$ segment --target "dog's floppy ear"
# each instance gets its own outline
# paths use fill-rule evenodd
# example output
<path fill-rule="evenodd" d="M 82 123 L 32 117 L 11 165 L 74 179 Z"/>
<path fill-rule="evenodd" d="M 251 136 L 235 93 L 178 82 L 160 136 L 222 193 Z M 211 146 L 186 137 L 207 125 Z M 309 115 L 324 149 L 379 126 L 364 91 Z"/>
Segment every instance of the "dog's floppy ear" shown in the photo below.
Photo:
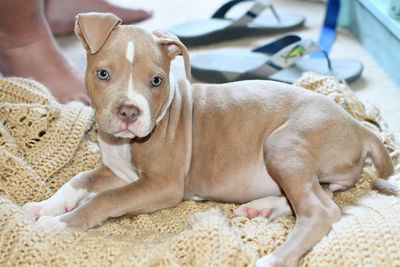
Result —
<path fill-rule="evenodd" d="M 163 46 L 163 48 L 170 59 L 172 60 L 178 55 L 182 55 L 184 59 L 185 71 L 187 77 L 189 80 L 191 76 L 190 63 L 190 59 L 187 48 L 185 46 L 176 36 L 166 31 L 162 31 L 158 30 L 160 31 L 153 31 L 153 35 L 157 37 L 157 42 L 158 40 L 159 44 Z"/>
<path fill-rule="evenodd" d="M 78 37 L 82 42 L 86 50 L 92 54 L 97 53 L 101 48 L 114 28 L 122 22 L 120 18 L 115 15 L 111 13 L 105 13 L 89 12 L 76 15 L 75 32 Z"/>

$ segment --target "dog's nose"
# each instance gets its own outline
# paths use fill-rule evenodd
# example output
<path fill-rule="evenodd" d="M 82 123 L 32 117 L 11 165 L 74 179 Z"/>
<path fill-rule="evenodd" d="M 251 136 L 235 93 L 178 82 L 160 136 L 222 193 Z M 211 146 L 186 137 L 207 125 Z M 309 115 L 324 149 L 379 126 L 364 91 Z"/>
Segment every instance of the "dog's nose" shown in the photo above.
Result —
<path fill-rule="evenodd" d="M 140 111 L 136 106 L 132 105 L 121 105 L 119 109 L 119 116 L 122 121 L 126 123 L 131 123 L 135 122 L 137 118 L 140 114 Z"/>

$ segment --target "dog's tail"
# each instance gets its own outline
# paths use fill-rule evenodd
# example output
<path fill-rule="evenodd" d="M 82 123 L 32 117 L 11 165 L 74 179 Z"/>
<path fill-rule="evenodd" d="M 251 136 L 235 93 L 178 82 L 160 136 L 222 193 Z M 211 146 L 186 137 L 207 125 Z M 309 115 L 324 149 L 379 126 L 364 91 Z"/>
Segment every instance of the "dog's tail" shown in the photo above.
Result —
<path fill-rule="evenodd" d="M 384 145 L 379 139 L 377 136 L 370 132 L 369 136 L 368 141 L 367 141 L 369 145 L 369 155 L 371 158 L 376 169 L 377 175 L 377 177 L 382 178 L 386 178 L 393 174 L 394 170 L 393 163 L 388 152 L 387 151 Z"/>
<path fill-rule="evenodd" d="M 390 195 L 394 195 L 400 197 L 400 189 L 396 186 L 384 180 L 393 174 L 394 170 L 393 162 L 392 162 L 391 158 L 384 145 L 375 134 L 370 133 L 369 142 L 370 147 L 369 154 L 371 158 L 376 169 L 377 177 L 372 184 L 372 188 L 382 193 Z"/>
<path fill-rule="evenodd" d="M 372 183 L 372 189 L 374 189 L 381 193 L 389 195 L 393 195 L 399 197 L 400 197 L 400 189 L 396 186 L 381 178 L 376 178 Z"/>

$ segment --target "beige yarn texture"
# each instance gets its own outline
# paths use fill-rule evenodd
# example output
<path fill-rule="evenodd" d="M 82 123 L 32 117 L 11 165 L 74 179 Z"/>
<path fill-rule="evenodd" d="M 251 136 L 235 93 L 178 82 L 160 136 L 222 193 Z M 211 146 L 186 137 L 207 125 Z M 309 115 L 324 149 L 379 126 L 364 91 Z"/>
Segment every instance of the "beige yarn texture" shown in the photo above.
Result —
<path fill-rule="evenodd" d="M 271 220 L 260 218 L 230 218 L 237 205 L 211 202 L 186 201 L 173 208 L 159 211 L 154 213 L 109 220 L 101 226 L 87 231 L 74 231 L 50 232 L 35 227 L 35 220 L 24 213 L 20 205 L 30 201 L 39 201 L 47 198 L 74 175 L 84 170 L 94 168 L 99 162 L 99 152 L 96 142 L 96 130 L 92 109 L 79 103 L 58 104 L 44 86 L 30 80 L 13 78 L 0 79 L 0 171 L 0 266 L 202 266 L 253 266 L 255 259 L 272 251 L 282 244 L 294 225 L 295 217 L 289 216 Z M 360 180 L 353 188 L 335 195 L 334 199 L 341 209 L 343 216 L 340 221 L 334 224 L 331 231 L 301 261 L 301 266 L 400 266 L 400 199 L 393 196 L 382 195 L 370 189 L 370 183 L 375 176 L 375 170 L 367 159 Z M 377 134 L 385 144 L 393 159 L 398 173 L 399 169 L 399 149 L 375 108 L 369 105 L 364 107 L 346 87 L 338 84 L 335 79 L 307 73 L 296 84 L 305 88 L 327 95 Z M 400 186 L 400 178 L 397 174 L 388 180 Z"/>

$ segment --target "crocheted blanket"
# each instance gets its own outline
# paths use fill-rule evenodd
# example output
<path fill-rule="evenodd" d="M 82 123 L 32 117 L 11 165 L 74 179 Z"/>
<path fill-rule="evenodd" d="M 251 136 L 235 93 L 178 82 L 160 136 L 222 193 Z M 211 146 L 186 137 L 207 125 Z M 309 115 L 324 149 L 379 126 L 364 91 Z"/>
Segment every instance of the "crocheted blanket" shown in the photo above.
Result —
<path fill-rule="evenodd" d="M 75 231 L 51 232 L 36 228 L 34 219 L 22 212 L 21 205 L 29 201 L 39 201 L 50 197 L 60 186 L 77 173 L 95 167 L 99 162 L 99 151 L 96 141 L 96 130 L 92 109 L 79 103 L 59 104 L 42 85 L 30 80 L 13 78 L 0 79 L 0 152 L 0 266 L 218 266 L 252 266 L 255 259 L 272 251 L 282 244 L 294 225 L 295 217 L 289 216 L 270 220 L 262 218 L 230 218 L 237 205 L 225 203 L 185 201 L 176 207 L 148 214 L 109 220 L 101 226 L 87 231 Z M 334 224 L 331 231 L 302 259 L 301 266 L 400 266 L 400 199 L 380 194 L 370 188 L 370 183 L 376 175 L 371 160 L 366 160 L 360 181 L 351 189 L 334 195 L 334 200 L 341 208 L 343 216 L 340 221 Z M 372 106 L 363 106 L 348 88 L 329 77 L 321 77 L 310 73 L 305 75 L 295 84 L 326 95 L 335 101 L 357 119 L 374 131 L 385 144 L 399 172 L 399 149 L 393 138 L 382 121 L 377 110 Z M 388 180 L 400 186 L 400 175 L 395 175 Z"/>

